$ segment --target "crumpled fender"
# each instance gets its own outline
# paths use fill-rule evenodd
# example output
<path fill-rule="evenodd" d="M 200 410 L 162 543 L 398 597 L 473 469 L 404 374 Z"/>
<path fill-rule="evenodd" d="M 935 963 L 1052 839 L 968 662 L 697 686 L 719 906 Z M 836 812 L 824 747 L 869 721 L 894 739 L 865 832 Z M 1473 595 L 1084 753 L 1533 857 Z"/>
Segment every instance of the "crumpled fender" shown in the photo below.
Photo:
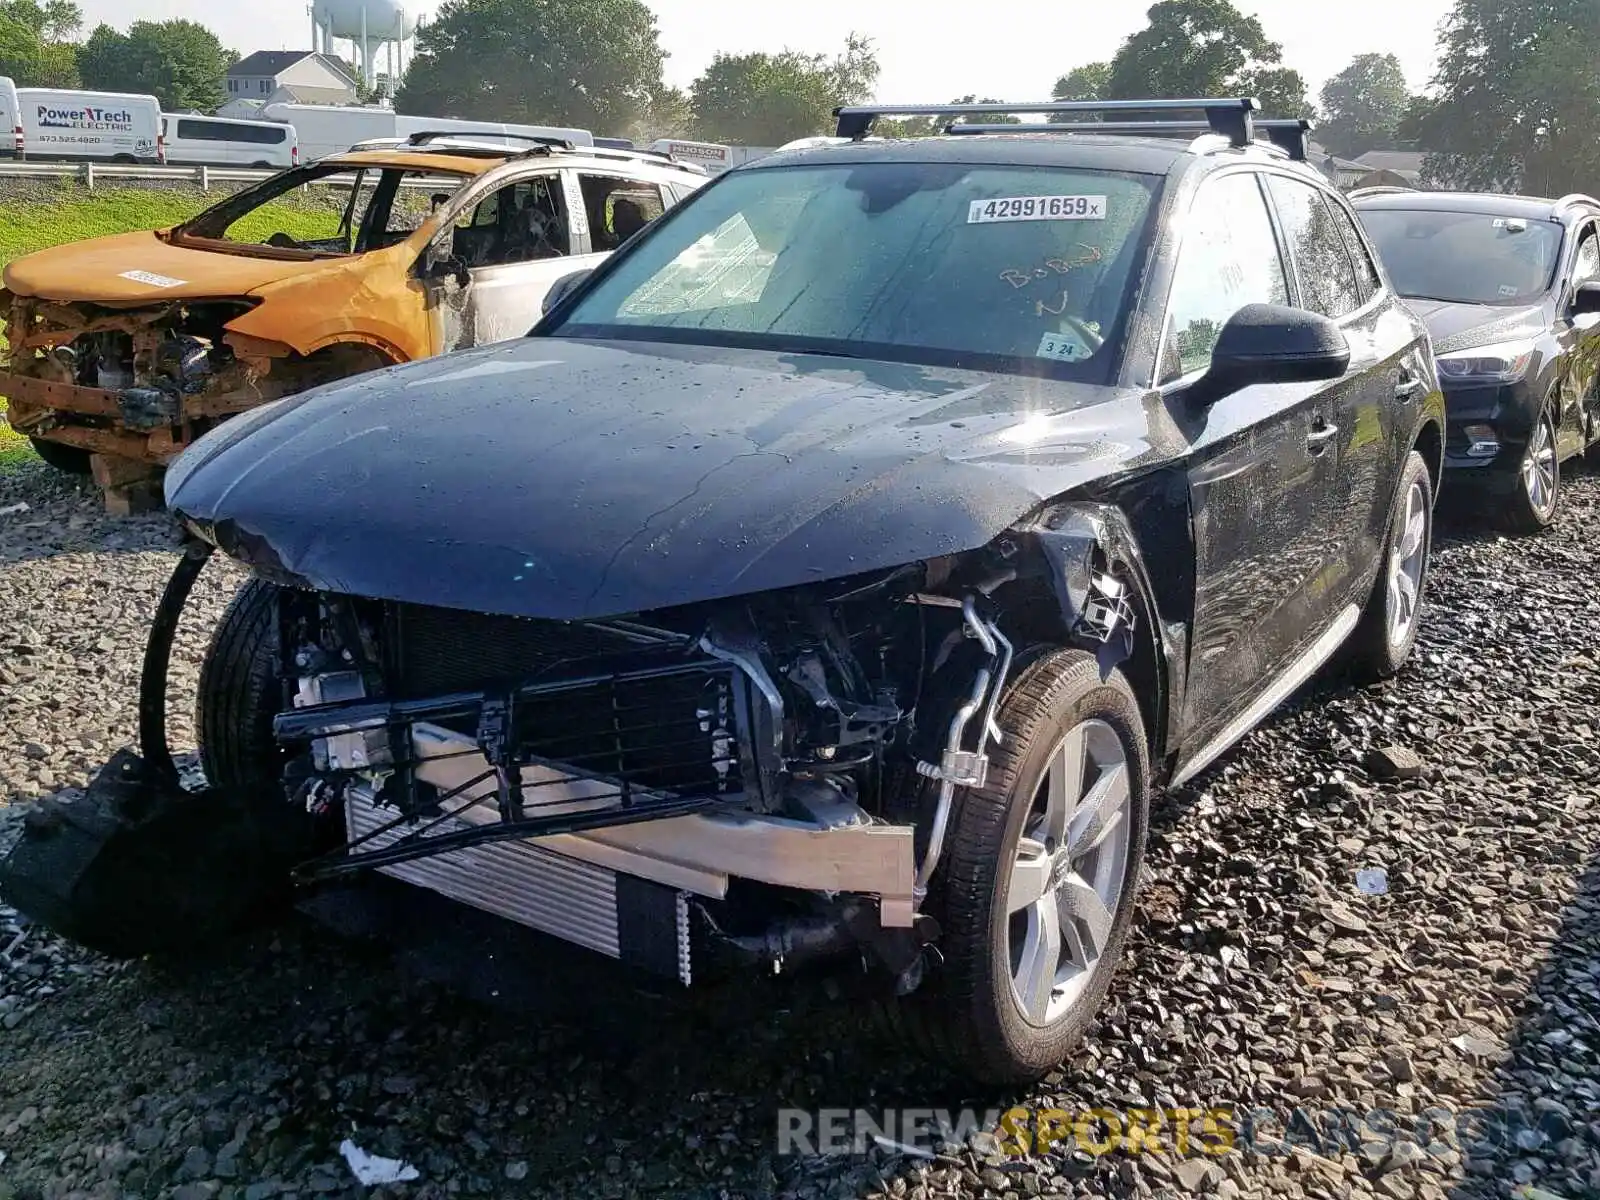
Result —
<path fill-rule="evenodd" d="M 1172 729 L 1186 664 L 1187 624 L 1183 619 L 1170 620 L 1171 601 L 1164 603 L 1154 584 L 1132 522 L 1121 508 L 1111 503 L 1083 500 L 1054 505 L 1014 532 L 1034 542 L 1050 568 L 1049 578 L 1072 642 L 1095 652 L 1103 678 L 1143 651 L 1153 665 L 1155 694 L 1150 697 L 1152 756 L 1156 762 L 1164 757 L 1167 732 Z"/>

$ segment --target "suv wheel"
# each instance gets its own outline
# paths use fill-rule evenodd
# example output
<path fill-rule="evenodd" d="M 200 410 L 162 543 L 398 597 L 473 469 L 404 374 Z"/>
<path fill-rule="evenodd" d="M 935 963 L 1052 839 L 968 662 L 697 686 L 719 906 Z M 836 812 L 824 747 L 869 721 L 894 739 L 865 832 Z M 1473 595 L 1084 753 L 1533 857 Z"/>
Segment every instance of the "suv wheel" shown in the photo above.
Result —
<path fill-rule="evenodd" d="M 927 907 L 944 930 L 940 948 L 944 962 L 922 991 L 896 1003 L 894 1021 L 922 1052 L 973 1079 L 992 1084 L 1032 1083 L 1059 1064 L 1082 1037 L 1109 987 L 1132 917 L 1148 822 L 1149 764 L 1142 719 L 1133 692 L 1119 671 L 1102 679 L 1095 657 L 1079 649 L 1053 653 L 1029 667 L 1009 691 L 997 714 L 1004 741 L 993 751 L 988 785 L 959 797 Z"/>
<path fill-rule="evenodd" d="M 1510 532 L 1521 534 L 1536 534 L 1548 527 L 1555 517 L 1560 501 L 1560 463 L 1557 455 L 1555 422 L 1548 405 L 1542 412 L 1529 438 L 1505 515 L 1505 523 Z"/>
<path fill-rule="evenodd" d="M 239 788 L 277 778 L 282 769 L 282 757 L 272 733 L 273 718 L 281 706 L 278 672 L 277 586 L 255 577 L 244 582 L 229 604 L 211 640 L 200 669 L 195 718 L 202 769 L 210 786 Z"/>
<path fill-rule="evenodd" d="M 1434 494 L 1431 476 L 1421 454 L 1413 450 L 1406 460 L 1392 512 L 1391 524 L 1376 582 L 1361 621 L 1351 639 L 1347 659 L 1354 674 L 1367 682 L 1390 678 L 1400 670 L 1411 653 L 1417 637 L 1421 604 L 1431 553 L 1434 510 Z"/>

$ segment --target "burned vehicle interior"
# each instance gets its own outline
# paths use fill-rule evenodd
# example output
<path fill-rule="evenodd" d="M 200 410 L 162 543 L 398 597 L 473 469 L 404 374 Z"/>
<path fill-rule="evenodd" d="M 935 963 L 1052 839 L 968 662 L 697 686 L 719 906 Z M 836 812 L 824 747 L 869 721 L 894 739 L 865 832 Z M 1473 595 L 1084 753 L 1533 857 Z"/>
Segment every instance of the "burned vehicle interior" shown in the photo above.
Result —
<path fill-rule="evenodd" d="M 293 259 L 348 256 L 387 248 L 408 239 L 431 214 L 428 192 L 450 194 L 469 178 L 450 172 L 354 165 L 332 160 L 288 171 L 222 202 L 170 232 L 173 243 L 229 253 L 246 253 Z M 329 209 L 323 223 L 329 227 L 326 235 L 298 238 L 275 228 L 269 206 L 309 185 L 341 177 L 348 178 L 349 196 L 340 210 Z"/>

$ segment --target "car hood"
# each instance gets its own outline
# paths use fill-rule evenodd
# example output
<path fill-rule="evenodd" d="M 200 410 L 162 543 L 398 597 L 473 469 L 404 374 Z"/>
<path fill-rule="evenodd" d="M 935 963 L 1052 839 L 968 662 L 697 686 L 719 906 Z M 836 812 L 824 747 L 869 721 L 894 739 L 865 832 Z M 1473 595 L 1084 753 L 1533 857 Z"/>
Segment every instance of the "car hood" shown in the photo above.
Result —
<path fill-rule="evenodd" d="M 1549 317 L 1540 305 L 1510 307 L 1419 299 L 1406 301 L 1408 305 L 1426 325 L 1433 341 L 1435 353 L 1441 354 L 1537 335 L 1549 327 Z"/>
<path fill-rule="evenodd" d="M 145 231 L 71 243 L 38 252 L 13 261 L 4 270 L 4 285 L 16 295 L 66 301 L 83 301 L 119 305 L 246 295 L 269 283 L 327 268 L 329 260 L 289 261 L 173 245 L 157 232 Z"/>
<path fill-rule="evenodd" d="M 279 401 L 232 420 L 197 441 L 168 469 L 166 502 L 189 527 L 233 556 L 285 581 L 330 591 L 522 616 L 571 619 L 637 612 L 847 576 L 980 547 L 1057 493 L 1168 456 L 1171 424 L 1157 397 L 1077 384 L 838 358 L 650 344 L 529 338 L 402 366 Z"/>

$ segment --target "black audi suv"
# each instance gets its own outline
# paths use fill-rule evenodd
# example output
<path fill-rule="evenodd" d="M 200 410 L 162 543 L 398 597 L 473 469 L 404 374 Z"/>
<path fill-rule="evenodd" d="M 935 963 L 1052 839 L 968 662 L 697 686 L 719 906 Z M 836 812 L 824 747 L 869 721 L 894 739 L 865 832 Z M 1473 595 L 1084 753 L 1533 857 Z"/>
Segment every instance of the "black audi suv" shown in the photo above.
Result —
<path fill-rule="evenodd" d="M 1559 507 L 1562 464 L 1600 444 L 1600 396 L 1596 395 L 1600 361 L 1600 201 L 1576 195 L 1555 200 L 1506 195 L 1383 189 L 1353 193 L 1351 199 L 1397 290 L 1429 326 L 1448 410 L 1447 462 L 1450 482 L 1467 481 L 1512 532 L 1535 533 L 1553 522 Z"/>
<path fill-rule="evenodd" d="M 1131 923 L 1153 789 L 1193 778 L 1335 656 L 1368 679 L 1398 672 L 1418 635 L 1445 421 L 1426 329 L 1390 288 L 1347 202 L 1304 162 L 1304 123 L 1253 123 L 1254 100 L 1012 106 L 1014 112 L 1142 116 L 1103 124 L 955 125 L 942 137 L 870 140 L 878 109 L 840 111 L 839 143 L 776 154 L 718 177 L 557 295 L 530 337 L 388 370 L 265 405 L 200 438 L 168 471 L 165 498 L 194 540 L 156 615 L 142 691 L 141 754 L 124 753 L 85 803 L 110 814 L 79 839 L 90 850 L 129 813 L 181 813 L 186 858 L 125 888 L 79 888 L 66 834 L 29 833 L 0 871 L 15 906 L 125 953 L 215 928 L 244 861 L 284 846 L 284 876 L 308 888 L 374 871 L 555 936 L 687 983 L 712 971 L 847 966 L 925 1052 L 982 1080 L 1034 1080 L 1063 1060 L 1105 996 Z M 215 550 L 251 571 L 211 643 L 198 689 L 203 793 L 180 792 L 162 724 L 167 653 L 188 586 Z M 299 830 L 244 854 L 194 850 L 207 823 L 229 847 L 273 819 Z M 1198 131 L 1146 119 L 1183 106 L 1205 110 Z M 955 120 L 1006 107 L 919 107 Z"/>

